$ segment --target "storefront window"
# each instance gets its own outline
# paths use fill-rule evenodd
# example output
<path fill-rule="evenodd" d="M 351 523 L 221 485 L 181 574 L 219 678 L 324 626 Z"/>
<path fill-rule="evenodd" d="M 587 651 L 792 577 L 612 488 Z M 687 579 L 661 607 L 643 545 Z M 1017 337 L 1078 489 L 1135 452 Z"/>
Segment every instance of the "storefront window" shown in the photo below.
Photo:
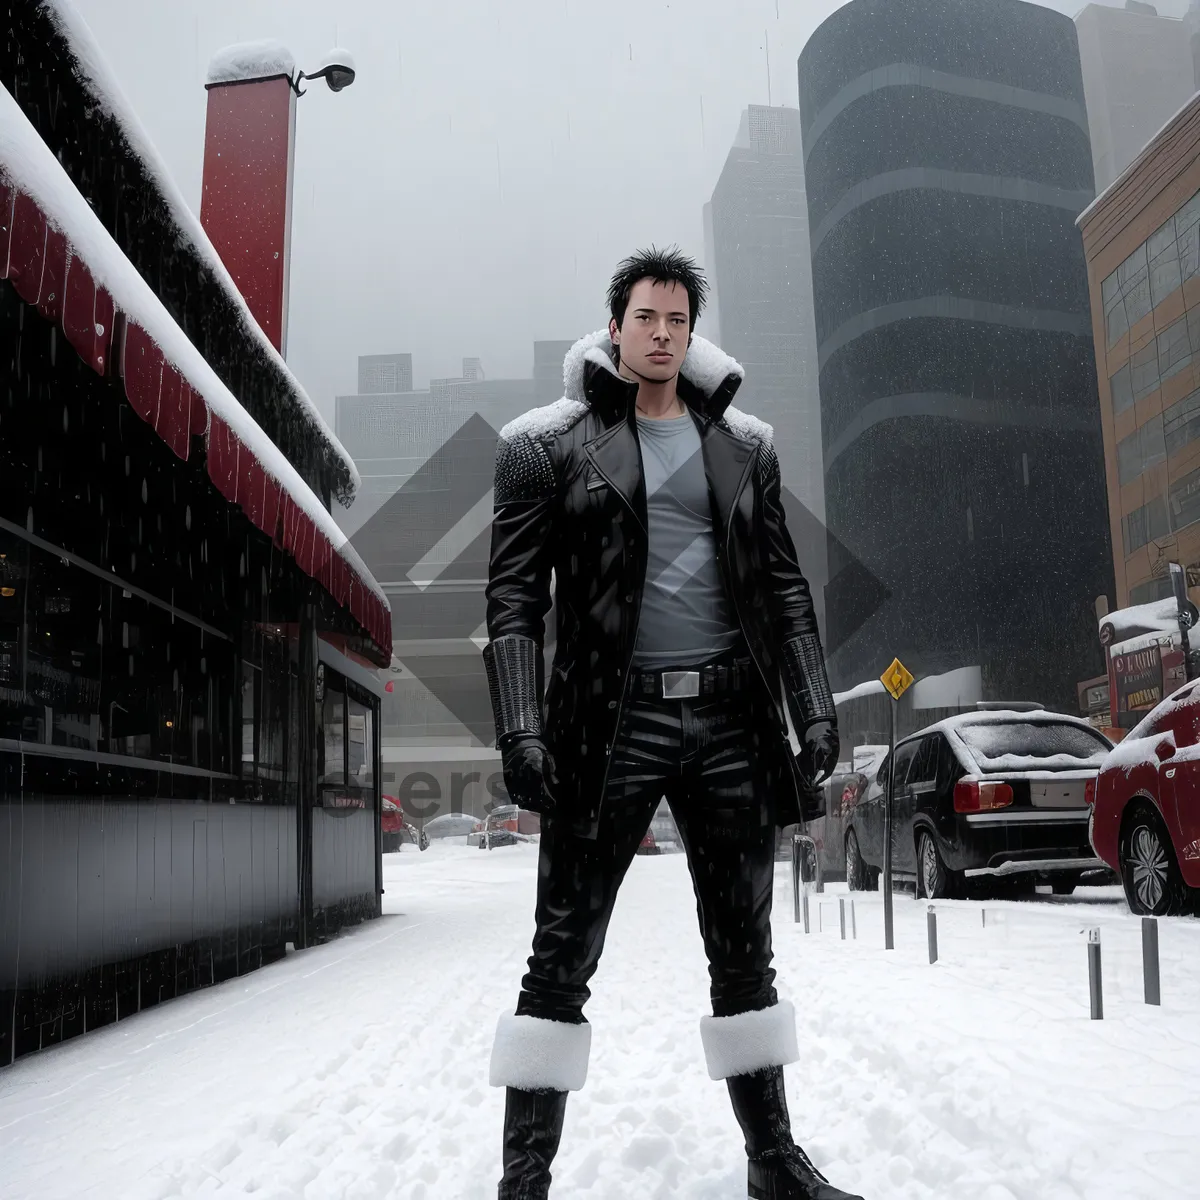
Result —
<path fill-rule="evenodd" d="M 322 736 L 318 742 L 321 760 L 318 766 L 318 776 L 322 786 L 343 786 L 346 782 L 346 696 L 330 670 L 326 667 L 324 694 L 322 706 Z"/>
<path fill-rule="evenodd" d="M 50 551 L 8 532 L 0 532 L 0 737 L 43 746 L 87 750 L 229 773 L 228 738 L 220 729 L 227 717 L 234 662 L 231 644 L 146 597 L 126 589 L 79 561 Z"/>
<path fill-rule="evenodd" d="M 373 713 L 368 706 L 350 696 L 348 703 L 348 746 L 350 778 L 348 782 L 365 789 L 374 789 L 374 754 Z"/>

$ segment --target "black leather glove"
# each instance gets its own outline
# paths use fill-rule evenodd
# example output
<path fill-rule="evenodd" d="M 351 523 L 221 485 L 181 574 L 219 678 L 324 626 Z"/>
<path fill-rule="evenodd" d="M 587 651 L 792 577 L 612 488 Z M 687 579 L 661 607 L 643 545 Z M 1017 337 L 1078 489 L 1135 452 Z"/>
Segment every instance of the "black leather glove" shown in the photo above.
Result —
<path fill-rule="evenodd" d="M 798 764 L 803 775 L 814 786 L 818 786 L 831 776 L 836 767 L 840 749 L 840 743 L 836 722 L 827 719 L 810 724 L 805 731 L 798 756 Z"/>
<path fill-rule="evenodd" d="M 558 783 L 554 759 L 538 735 L 518 733 L 501 739 L 500 745 L 504 782 L 511 802 L 524 809 L 545 815 L 554 811 L 556 800 L 555 793 Z"/>

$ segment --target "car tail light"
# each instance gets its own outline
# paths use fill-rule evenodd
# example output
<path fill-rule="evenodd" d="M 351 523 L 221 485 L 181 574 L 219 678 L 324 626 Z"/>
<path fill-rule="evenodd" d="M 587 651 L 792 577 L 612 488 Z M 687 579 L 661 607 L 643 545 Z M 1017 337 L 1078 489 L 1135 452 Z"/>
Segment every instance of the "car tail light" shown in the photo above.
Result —
<path fill-rule="evenodd" d="M 1093 806 L 1096 800 L 1097 786 L 1098 781 L 1096 777 L 1092 777 L 1085 782 L 1084 795 L 1085 803 L 1089 806 Z"/>
<path fill-rule="evenodd" d="M 1011 806 L 1013 802 L 1013 789 L 1009 784 L 974 780 L 961 780 L 954 787 L 954 810 L 960 813 L 970 813 L 996 810 Z"/>

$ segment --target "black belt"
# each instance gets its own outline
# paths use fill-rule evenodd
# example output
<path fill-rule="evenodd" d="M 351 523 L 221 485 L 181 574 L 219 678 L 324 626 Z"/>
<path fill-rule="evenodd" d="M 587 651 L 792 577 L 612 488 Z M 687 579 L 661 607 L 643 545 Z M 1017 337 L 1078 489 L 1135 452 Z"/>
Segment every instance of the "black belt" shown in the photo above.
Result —
<path fill-rule="evenodd" d="M 631 699 L 676 699 L 733 694 L 747 690 L 754 670 L 752 659 L 739 657 L 730 659 L 724 658 L 697 668 L 687 669 L 634 669 Z"/>

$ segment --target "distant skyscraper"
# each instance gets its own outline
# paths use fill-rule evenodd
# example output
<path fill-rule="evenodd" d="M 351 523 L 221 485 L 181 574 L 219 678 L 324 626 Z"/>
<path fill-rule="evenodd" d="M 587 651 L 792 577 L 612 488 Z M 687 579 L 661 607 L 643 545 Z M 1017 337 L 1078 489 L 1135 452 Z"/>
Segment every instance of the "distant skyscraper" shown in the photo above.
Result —
<path fill-rule="evenodd" d="M 717 258 L 711 200 L 703 205 L 703 225 L 705 256 L 704 269 L 710 288 L 706 307 L 697 324 L 697 332 L 717 344 L 721 343 L 719 292 L 717 276 Z"/>
<path fill-rule="evenodd" d="M 1159 15 L 1153 5 L 1128 0 L 1124 9 L 1089 3 L 1075 16 L 1079 46 L 1097 193 L 1108 187 L 1140 153 L 1147 143 L 1196 91 L 1196 75 L 1189 35 L 1197 22 L 1191 15 L 1183 20 Z"/>
<path fill-rule="evenodd" d="M 392 354 L 386 355 L 360 356 L 358 360 L 358 394 L 363 395 L 410 393 L 413 389 L 412 354 Z"/>
<path fill-rule="evenodd" d="M 739 131 L 704 215 L 707 274 L 718 295 L 719 333 L 708 323 L 715 340 L 742 364 L 747 374 L 734 403 L 772 425 L 784 486 L 806 509 L 788 513 L 796 549 L 814 592 L 819 619 L 823 620 L 827 554 L 823 525 L 825 508 L 816 337 L 813 313 L 812 280 L 799 110 L 752 105 L 743 114 Z"/>
<path fill-rule="evenodd" d="M 824 511 L 819 394 L 806 200 L 799 110 L 752 105 L 743 114 L 740 129 L 705 213 L 705 227 L 711 226 L 712 260 L 710 271 L 719 292 L 720 345 L 745 366 L 746 378 L 734 403 L 773 425 L 784 484 L 821 520 Z"/>

